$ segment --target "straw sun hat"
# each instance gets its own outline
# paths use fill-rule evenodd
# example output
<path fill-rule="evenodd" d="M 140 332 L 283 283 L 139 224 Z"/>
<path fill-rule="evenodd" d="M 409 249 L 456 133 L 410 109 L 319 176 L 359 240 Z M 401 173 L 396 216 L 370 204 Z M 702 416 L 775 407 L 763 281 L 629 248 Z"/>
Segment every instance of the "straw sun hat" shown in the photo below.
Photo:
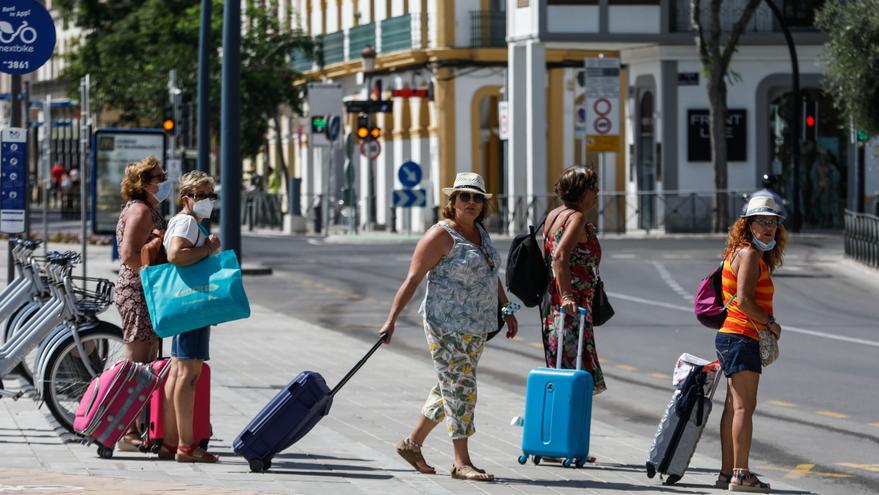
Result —
<path fill-rule="evenodd" d="M 480 194 L 487 198 L 491 198 L 493 195 L 486 192 L 484 180 L 479 174 L 470 172 L 457 173 L 453 187 L 446 187 L 442 189 L 443 193 L 450 195 L 456 192 L 471 192 Z"/>
<path fill-rule="evenodd" d="M 776 216 L 777 217 L 784 218 L 784 216 L 781 209 L 771 196 L 757 196 L 750 199 L 747 205 L 746 211 L 741 217 L 748 217 L 762 215 Z"/>

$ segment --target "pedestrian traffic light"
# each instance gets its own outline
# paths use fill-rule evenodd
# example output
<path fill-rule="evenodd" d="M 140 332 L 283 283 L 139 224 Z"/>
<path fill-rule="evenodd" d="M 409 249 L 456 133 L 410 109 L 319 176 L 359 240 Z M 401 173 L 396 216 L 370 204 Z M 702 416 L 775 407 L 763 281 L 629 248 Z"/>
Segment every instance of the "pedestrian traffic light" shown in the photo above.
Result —
<path fill-rule="evenodd" d="M 862 143 L 869 141 L 870 137 L 868 132 L 864 130 L 858 130 L 857 133 L 857 140 Z"/>
<path fill-rule="evenodd" d="M 805 100 L 803 103 L 803 122 L 804 126 L 803 131 L 803 136 L 804 140 L 809 140 L 816 141 L 817 136 L 819 112 L 817 101 L 811 100 Z"/>

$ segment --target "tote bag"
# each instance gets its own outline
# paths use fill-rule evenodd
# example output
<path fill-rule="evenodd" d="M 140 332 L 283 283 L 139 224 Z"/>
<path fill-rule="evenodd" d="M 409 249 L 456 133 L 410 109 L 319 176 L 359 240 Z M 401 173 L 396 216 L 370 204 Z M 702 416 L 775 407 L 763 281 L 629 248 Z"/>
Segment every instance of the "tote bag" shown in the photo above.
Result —
<path fill-rule="evenodd" d="M 192 265 L 180 267 L 169 263 L 145 267 L 140 272 L 146 302 L 154 331 L 162 338 L 168 337 L 203 327 L 250 317 L 249 302 L 243 287 L 241 271 L 234 250 L 227 250 L 206 258 Z"/>

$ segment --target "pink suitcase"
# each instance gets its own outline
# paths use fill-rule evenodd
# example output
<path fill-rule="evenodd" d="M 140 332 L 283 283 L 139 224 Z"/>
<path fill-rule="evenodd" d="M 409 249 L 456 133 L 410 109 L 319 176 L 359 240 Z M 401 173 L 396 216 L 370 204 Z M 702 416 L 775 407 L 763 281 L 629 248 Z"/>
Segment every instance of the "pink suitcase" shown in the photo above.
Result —
<path fill-rule="evenodd" d="M 210 402 L 211 372 L 208 363 L 203 363 L 202 372 L 196 385 L 196 390 L 193 419 L 193 432 L 195 440 L 206 451 L 212 432 L 210 420 Z M 147 424 L 145 429 L 147 433 L 142 450 L 157 453 L 161 446 L 164 438 L 164 395 L 163 390 L 165 380 L 162 380 L 162 385 L 155 390 L 150 398 L 145 415 Z M 160 359 L 155 363 L 163 363 L 171 360 L 165 359 Z"/>
<path fill-rule="evenodd" d="M 110 368 L 91 381 L 75 413 L 74 430 L 88 439 L 89 443 L 93 442 L 98 444 L 98 456 L 111 459 L 115 445 L 139 414 L 156 388 L 167 369 L 167 365 L 163 364 L 159 366 L 136 363 L 124 359 L 117 362 Z"/>

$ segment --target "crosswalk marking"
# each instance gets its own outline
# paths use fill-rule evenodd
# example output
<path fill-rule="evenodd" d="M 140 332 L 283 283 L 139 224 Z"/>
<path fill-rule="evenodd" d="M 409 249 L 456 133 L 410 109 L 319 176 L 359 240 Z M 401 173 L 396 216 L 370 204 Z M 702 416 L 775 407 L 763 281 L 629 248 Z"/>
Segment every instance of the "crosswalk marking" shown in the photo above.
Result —
<path fill-rule="evenodd" d="M 798 407 L 798 405 L 797 404 L 781 400 L 769 400 L 771 401 L 767 401 L 767 403 L 773 405 L 781 407 L 792 408 Z"/>
<path fill-rule="evenodd" d="M 845 414 L 832 411 L 820 410 L 822 411 L 816 411 L 817 414 L 828 417 L 836 419 L 845 419 L 849 418 L 849 416 Z"/>

